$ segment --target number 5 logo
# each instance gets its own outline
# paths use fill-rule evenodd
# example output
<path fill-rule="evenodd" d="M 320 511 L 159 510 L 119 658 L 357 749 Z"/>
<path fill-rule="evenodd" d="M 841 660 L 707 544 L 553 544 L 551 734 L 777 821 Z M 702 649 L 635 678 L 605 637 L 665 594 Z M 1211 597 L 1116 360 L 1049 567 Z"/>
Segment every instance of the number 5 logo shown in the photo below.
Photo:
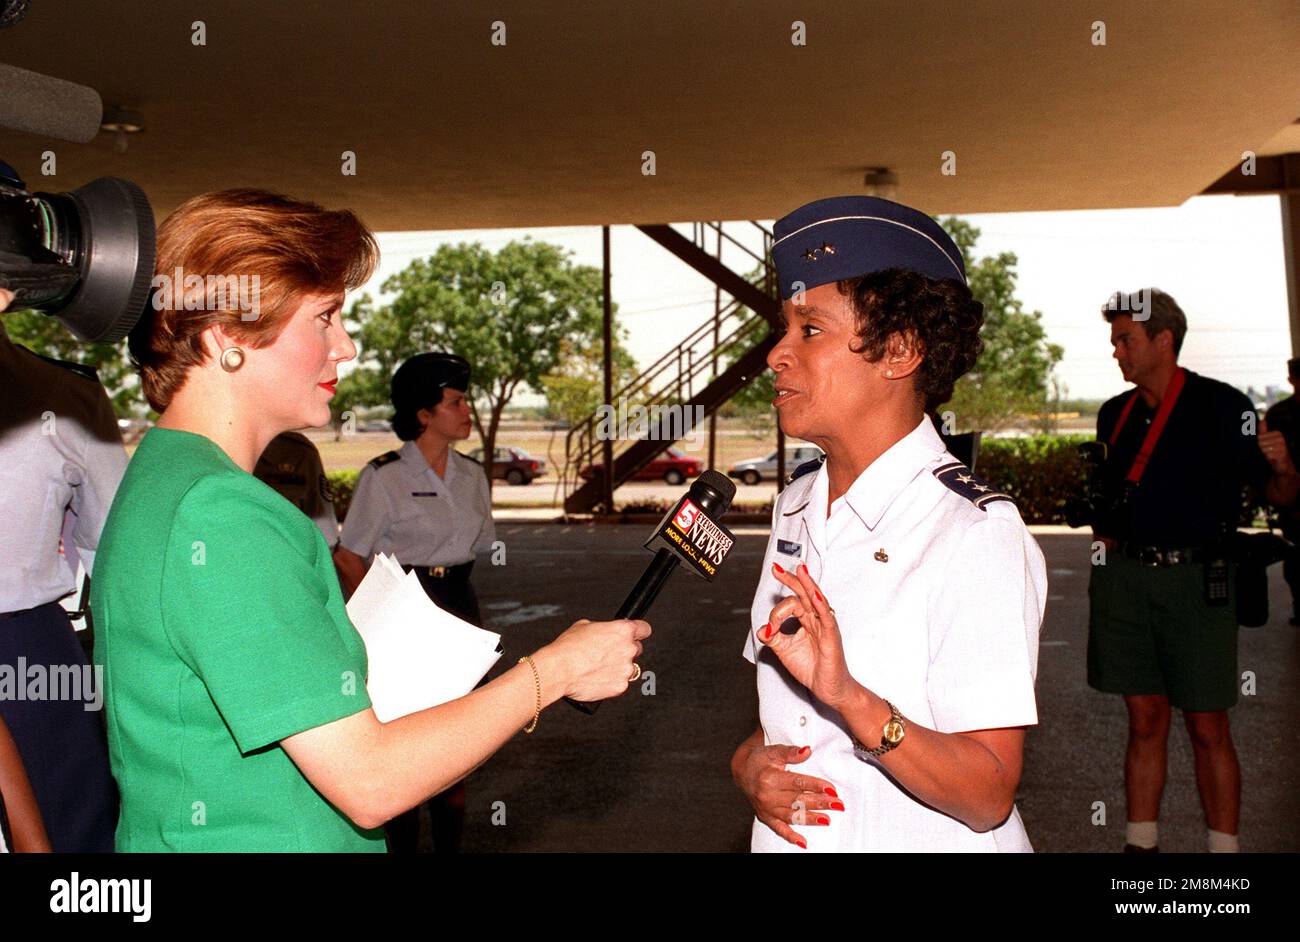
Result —
<path fill-rule="evenodd" d="M 688 532 L 693 524 L 695 519 L 699 512 L 699 508 L 695 506 L 692 502 L 686 500 L 673 520 L 674 525 L 684 532 Z"/>

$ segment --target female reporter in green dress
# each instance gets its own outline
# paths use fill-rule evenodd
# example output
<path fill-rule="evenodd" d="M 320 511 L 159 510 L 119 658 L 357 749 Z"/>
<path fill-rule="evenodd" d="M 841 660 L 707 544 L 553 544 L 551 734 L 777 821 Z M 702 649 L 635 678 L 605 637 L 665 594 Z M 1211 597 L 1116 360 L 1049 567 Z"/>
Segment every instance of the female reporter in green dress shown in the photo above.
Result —
<path fill-rule="evenodd" d="M 161 417 L 138 447 L 114 501 L 101 542 L 92 605 L 97 634 L 96 661 L 104 666 L 110 759 L 123 801 L 115 842 L 119 851 L 384 851 L 382 823 L 464 778 L 557 698 L 602 699 L 625 692 L 649 627 L 644 621 L 577 622 L 551 643 L 462 699 L 380 724 L 367 697 L 365 647 L 347 616 L 327 545 L 313 522 L 250 473 L 263 449 L 281 431 L 327 424 L 339 365 L 357 352 L 340 322 L 344 292 L 365 283 L 378 260 L 374 238 L 354 215 L 255 190 L 230 190 L 193 198 L 160 226 L 154 301 L 130 339 L 145 393 Z"/>

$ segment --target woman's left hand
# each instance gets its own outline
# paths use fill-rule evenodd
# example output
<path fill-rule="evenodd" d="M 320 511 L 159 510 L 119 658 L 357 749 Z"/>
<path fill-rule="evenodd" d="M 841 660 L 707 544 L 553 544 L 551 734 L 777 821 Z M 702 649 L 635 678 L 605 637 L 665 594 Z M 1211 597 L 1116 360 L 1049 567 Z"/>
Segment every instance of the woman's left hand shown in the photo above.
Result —
<path fill-rule="evenodd" d="M 793 574 L 774 564 L 773 573 L 778 580 L 795 594 L 784 599 L 773 608 L 767 624 L 757 629 L 758 639 L 771 649 L 794 678 L 808 688 L 817 699 L 838 710 L 857 685 L 848 670 L 836 617 L 802 562 Z M 782 622 L 791 617 L 798 619 L 800 629 L 791 635 L 779 631 Z"/>

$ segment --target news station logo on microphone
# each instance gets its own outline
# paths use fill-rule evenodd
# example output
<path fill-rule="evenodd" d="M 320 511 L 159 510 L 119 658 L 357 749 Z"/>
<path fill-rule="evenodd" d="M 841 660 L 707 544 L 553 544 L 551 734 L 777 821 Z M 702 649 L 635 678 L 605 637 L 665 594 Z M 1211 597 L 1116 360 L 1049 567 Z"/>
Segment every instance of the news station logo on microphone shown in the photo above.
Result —
<path fill-rule="evenodd" d="M 666 547 L 694 571 L 711 581 L 734 544 L 734 536 L 720 524 L 715 521 L 687 495 L 681 498 L 656 529 L 646 547 Z"/>

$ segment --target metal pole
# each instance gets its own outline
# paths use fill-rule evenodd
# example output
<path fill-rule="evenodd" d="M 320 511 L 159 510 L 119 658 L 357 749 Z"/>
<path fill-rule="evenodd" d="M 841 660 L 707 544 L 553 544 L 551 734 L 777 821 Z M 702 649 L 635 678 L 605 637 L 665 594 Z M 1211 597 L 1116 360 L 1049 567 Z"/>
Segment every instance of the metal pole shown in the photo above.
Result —
<path fill-rule="evenodd" d="M 603 312 L 603 358 L 604 402 L 612 407 L 613 385 L 613 359 L 610 228 L 606 224 L 602 229 L 603 272 L 602 277 Z M 604 512 L 611 515 L 614 509 L 613 496 L 613 436 L 606 436 L 602 442 L 604 475 Z"/>
<path fill-rule="evenodd" d="M 1285 270 L 1292 348 L 1292 357 L 1300 356 L 1300 191 L 1288 191 L 1280 194 Z"/>
<path fill-rule="evenodd" d="M 711 369 L 711 382 L 717 378 L 718 372 L 718 348 L 720 337 L 721 286 L 715 283 L 715 303 L 713 333 L 713 349 Z M 710 413 L 709 427 L 708 468 L 716 468 L 716 452 L 717 408 Z M 719 220 L 717 232 L 717 245 L 716 256 L 721 263 L 722 239 L 722 224 Z"/>
<path fill-rule="evenodd" d="M 778 416 L 777 423 L 777 472 L 778 476 L 777 487 L 777 493 L 780 494 L 784 489 L 786 483 L 787 473 L 785 457 L 785 435 L 783 430 L 780 425 Z"/>

